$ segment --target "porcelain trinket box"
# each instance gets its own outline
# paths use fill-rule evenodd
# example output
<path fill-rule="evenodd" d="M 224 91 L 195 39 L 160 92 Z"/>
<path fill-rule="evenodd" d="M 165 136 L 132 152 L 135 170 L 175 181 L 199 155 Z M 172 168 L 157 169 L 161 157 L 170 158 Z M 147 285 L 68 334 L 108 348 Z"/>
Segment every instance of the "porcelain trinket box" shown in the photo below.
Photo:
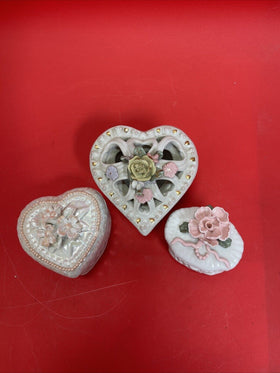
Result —
<path fill-rule="evenodd" d="M 173 258 L 182 264 L 194 270 L 205 274 L 212 275 L 233 269 L 238 263 L 242 257 L 244 245 L 241 237 L 234 226 L 229 221 L 229 215 L 223 208 L 207 206 L 205 207 L 196 207 L 180 209 L 171 214 L 167 221 L 165 228 L 165 238 L 169 246 L 169 251 Z"/>
<path fill-rule="evenodd" d="M 148 235 L 160 220 L 164 217 L 186 192 L 195 178 L 198 166 L 198 158 L 196 148 L 188 136 L 182 130 L 169 126 L 162 126 L 151 129 L 145 133 L 131 127 L 116 126 L 107 130 L 94 142 L 90 154 L 90 166 L 93 178 L 101 190 L 111 201 L 143 235 Z"/>
<path fill-rule="evenodd" d="M 104 252 L 109 237 L 111 225 L 111 218 L 105 202 L 102 196 L 95 190 L 88 188 L 76 188 L 56 197 L 44 197 L 34 200 L 24 208 L 19 217 L 17 227 L 19 240 L 24 250 L 35 260 L 44 266 L 62 275 L 73 278 L 83 275 L 90 271 Z"/>

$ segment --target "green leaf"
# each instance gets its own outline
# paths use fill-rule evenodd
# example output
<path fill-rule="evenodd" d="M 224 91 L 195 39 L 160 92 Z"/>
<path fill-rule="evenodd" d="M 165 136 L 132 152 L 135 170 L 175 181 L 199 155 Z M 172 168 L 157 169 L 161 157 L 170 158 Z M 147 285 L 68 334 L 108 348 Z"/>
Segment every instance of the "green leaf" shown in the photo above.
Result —
<path fill-rule="evenodd" d="M 158 151 L 157 153 L 159 157 L 158 159 L 161 160 L 163 156 L 163 152 L 162 151 Z"/>
<path fill-rule="evenodd" d="M 221 247 L 226 248 L 230 247 L 232 242 L 232 240 L 233 239 L 229 238 L 224 241 L 218 239 L 218 242 Z"/>
<path fill-rule="evenodd" d="M 141 146 L 135 146 L 134 151 L 134 156 L 138 156 L 141 157 L 145 155 L 146 155 L 146 153 L 143 147 Z"/>
<path fill-rule="evenodd" d="M 133 180 L 129 171 L 127 173 L 128 180 L 131 182 L 133 182 Z"/>
<path fill-rule="evenodd" d="M 206 205 L 212 210 L 215 208 L 213 206 L 209 204 L 210 205 Z"/>
<path fill-rule="evenodd" d="M 163 176 L 163 170 L 157 168 L 157 170 L 155 174 L 156 177 L 160 177 Z"/>
<path fill-rule="evenodd" d="M 189 233 L 189 229 L 188 227 L 189 223 L 187 222 L 183 222 L 180 226 L 179 224 L 179 229 L 181 233 Z"/>

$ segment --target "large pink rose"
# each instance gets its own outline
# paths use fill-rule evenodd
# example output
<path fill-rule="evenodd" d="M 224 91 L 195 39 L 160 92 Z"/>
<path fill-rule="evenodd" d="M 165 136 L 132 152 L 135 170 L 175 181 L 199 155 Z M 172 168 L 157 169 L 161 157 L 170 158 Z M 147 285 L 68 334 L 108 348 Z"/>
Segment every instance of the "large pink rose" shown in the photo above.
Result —
<path fill-rule="evenodd" d="M 218 239 L 223 241 L 227 239 L 229 235 L 230 225 L 229 221 L 228 214 L 223 208 L 216 207 L 212 210 L 208 207 L 200 207 L 195 213 L 195 218 L 190 220 L 188 227 L 189 229 L 189 233 L 194 237 L 206 242 L 212 246 L 216 246 L 218 243 Z"/>

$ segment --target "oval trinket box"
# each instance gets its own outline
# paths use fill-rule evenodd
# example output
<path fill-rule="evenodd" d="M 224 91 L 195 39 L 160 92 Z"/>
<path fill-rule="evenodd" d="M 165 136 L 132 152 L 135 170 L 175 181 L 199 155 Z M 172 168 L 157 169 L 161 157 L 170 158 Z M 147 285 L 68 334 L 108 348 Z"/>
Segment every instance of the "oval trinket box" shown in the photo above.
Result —
<path fill-rule="evenodd" d="M 110 233 L 111 225 L 111 220 L 109 212 L 103 197 L 96 191 L 90 188 L 76 188 L 56 197 L 44 197 L 34 200 L 25 207 L 19 216 L 17 228 L 19 240 L 26 253 L 42 265 L 62 275 L 73 278 L 83 275 L 89 272 L 99 259 L 105 250 Z"/>
<path fill-rule="evenodd" d="M 180 209 L 171 214 L 167 221 L 165 228 L 165 238 L 169 246 L 169 251 L 173 258 L 190 269 L 209 275 L 213 275 L 233 269 L 239 262 L 242 256 L 244 247 L 243 241 L 233 224 L 229 222 L 229 215 L 223 208 L 219 207 L 205 206 L 207 207 L 196 207 Z"/>

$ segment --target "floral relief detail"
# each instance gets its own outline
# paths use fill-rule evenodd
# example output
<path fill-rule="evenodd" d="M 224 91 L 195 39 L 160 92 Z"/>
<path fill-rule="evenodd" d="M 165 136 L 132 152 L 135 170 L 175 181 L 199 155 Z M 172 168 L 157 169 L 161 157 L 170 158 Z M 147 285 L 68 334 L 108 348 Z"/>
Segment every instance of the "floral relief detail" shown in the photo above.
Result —
<path fill-rule="evenodd" d="M 76 211 L 84 209 L 83 218 L 87 212 L 85 208 L 89 207 L 78 201 L 76 204 L 71 203 L 64 208 L 55 205 L 47 207 L 36 214 L 32 223 L 36 230 L 37 236 L 41 245 L 47 248 L 52 253 L 59 249 L 61 249 L 63 245 L 77 239 L 82 232 L 86 229 L 82 220 L 79 220 L 77 216 L 75 216 Z"/>
<path fill-rule="evenodd" d="M 128 170 L 130 174 L 131 178 L 131 179 L 144 182 L 150 180 L 152 177 L 156 172 L 156 167 L 154 161 L 148 155 L 145 155 L 141 156 L 135 156 L 131 159 L 129 161 L 128 166 Z"/>
<path fill-rule="evenodd" d="M 55 226 L 51 224 L 44 224 L 46 225 L 42 228 L 38 230 L 38 237 L 41 238 L 41 245 L 45 247 L 48 247 L 56 243 L 57 239 L 57 236 Z"/>
<path fill-rule="evenodd" d="M 190 220 L 188 227 L 189 229 L 189 233 L 194 237 L 213 246 L 218 245 L 218 239 L 224 241 L 228 238 L 229 234 L 230 226 L 228 214 L 223 208 L 215 207 L 212 211 L 210 207 L 206 206 L 198 209 L 195 214 L 195 218 Z"/>
<path fill-rule="evenodd" d="M 39 213 L 34 217 L 34 220 L 35 224 L 43 224 L 50 220 L 54 220 L 58 218 L 61 214 L 62 207 L 58 205 L 59 206 L 52 206 L 48 207 Z"/>
<path fill-rule="evenodd" d="M 149 189 L 143 189 L 141 194 L 136 194 L 136 199 L 142 204 L 143 204 L 152 200 L 153 196 L 153 194 L 151 190 Z"/>
<path fill-rule="evenodd" d="M 161 146 L 161 142 L 157 143 L 156 139 L 151 139 L 149 143 L 139 144 L 137 140 L 129 139 L 126 143 L 122 140 L 118 139 L 117 145 L 121 151 L 118 155 L 118 159 L 113 156 L 111 165 L 107 166 L 104 173 L 108 180 L 113 181 L 112 186 L 113 190 L 120 191 L 123 195 L 124 199 L 134 200 L 136 204 L 132 205 L 135 210 L 139 208 L 139 204 L 143 204 L 154 199 L 157 201 L 148 205 L 150 209 L 155 208 L 155 204 L 163 201 L 167 193 L 167 189 L 163 191 L 166 180 L 171 181 L 174 185 L 177 181 L 175 177 L 179 169 L 176 163 L 181 161 L 163 161 L 165 147 Z M 162 182 L 157 183 L 158 179 Z M 161 141 L 166 141 L 162 139 Z"/>
<path fill-rule="evenodd" d="M 170 178 L 173 178 L 176 174 L 178 172 L 178 168 L 176 164 L 172 162 L 170 162 L 166 163 L 163 167 L 163 171 L 165 177 L 166 176 Z"/>
<path fill-rule="evenodd" d="M 76 239 L 81 231 L 82 231 L 82 225 L 74 215 L 72 215 L 69 217 L 61 216 L 57 221 L 57 231 L 58 235 L 67 237 L 70 239 Z"/>
<path fill-rule="evenodd" d="M 108 179 L 110 179 L 114 181 L 118 178 L 119 174 L 118 176 L 118 171 L 116 167 L 114 166 L 108 166 L 106 170 L 106 175 Z"/>

